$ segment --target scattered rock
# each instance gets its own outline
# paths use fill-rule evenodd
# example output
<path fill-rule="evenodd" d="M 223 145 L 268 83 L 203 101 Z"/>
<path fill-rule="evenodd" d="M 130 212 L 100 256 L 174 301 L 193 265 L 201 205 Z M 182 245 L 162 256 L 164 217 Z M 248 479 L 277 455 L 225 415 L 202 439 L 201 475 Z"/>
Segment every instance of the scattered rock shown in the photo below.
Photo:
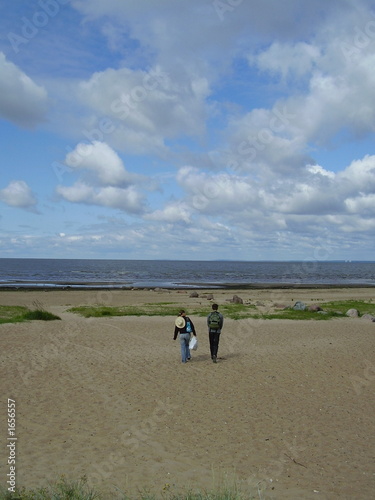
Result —
<path fill-rule="evenodd" d="M 306 308 L 306 306 L 303 302 L 299 301 L 298 301 L 294 304 L 293 309 L 295 310 L 299 310 L 304 311 Z"/>
<path fill-rule="evenodd" d="M 288 309 L 289 307 L 283 304 L 274 304 L 273 306 L 275 309 L 284 310 Z"/>
<path fill-rule="evenodd" d="M 360 318 L 363 319 L 370 321 L 375 322 L 375 317 L 370 314 L 365 314 Z"/>
<path fill-rule="evenodd" d="M 358 318 L 356 317 L 359 317 L 359 311 L 356 309 L 350 309 L 346 312 L 346 316 Z"/>
<path fill-rule="evenodd" d="M 318 305 L 313 305 L 309 306 L 308 310 L 312 312 L 317 312 L 322 311 L 322 308 Z"/>
<path fill-rule="evenodd" d="M 192 298 L 198 298 L 199 296 L 198 292 L 194 291 L 190 293 L 189 297 Z"/>
<path fill-rule="evenodd" d="M 243 299 L 236 295 L 234 295 L 232 299 L 232 302 L 236 304 L 243 304 Z"/>
<path fill-rule="evenodd" d="M 209 294 L 206 296 L 207 300 L 213 300 L 214 298 L 213 294 Z"/>

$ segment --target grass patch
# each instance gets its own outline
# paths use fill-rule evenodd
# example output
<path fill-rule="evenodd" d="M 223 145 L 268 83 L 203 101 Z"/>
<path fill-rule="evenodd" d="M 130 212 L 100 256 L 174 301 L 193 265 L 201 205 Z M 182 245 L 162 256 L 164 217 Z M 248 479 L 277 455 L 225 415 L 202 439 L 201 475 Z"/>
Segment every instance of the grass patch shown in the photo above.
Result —
<path fill-rule="evenodd" d="M 71 308 L 67 311 L 76 313 L 86 318 L 93 317 L 99 317 L 108 316 L 112 317 L 117 316 L 167 316 L 175 313 L 175 308 L 171 309 L 159 308 L 159 309 L 144 305 L 145 306 L 123 306 L 119 307 L 99 306 L 80 306 Z"/>
<path fill-rule="evenodd" d="M 45 321 L 60 320 L 61 318 L 55 315 L 54 314 L 44 310 L 28 310 L 23 316 L 23 317 L 25 321 L 32 320 L 40 320 Z"/>
<path fill-rule="evenodd" d="M 206 305 L 199 306 L 195 306 L 189 310 L 184 305 L 175 303 L 149 303 L 137 306 L 126 306 L 114 307 L 97 305 L 95 306 L 82 306 L 69 308 L 69 312 L 77 313 L 86 318 L 92 317 L 117 316 L 177 316 L 179 309 L 185 309 L 187 314 L 192 317 L 195 316 L 205 317 L 211 312 L 211 308 Z M 220 311 L 225 317 L 233 319 L 240 319 L 252 317 L 256 307 L 251 305 L 237 304 L 224 304 L 220 306 Z"/>
<path fill-rule="evenodd" d="M 275 319 L 301 320 L 328 320 L 333 318 L 342 317 L 342 314 L 335 312 L 328 312 L 324 314 L 322 313 L 307 311 L 309 310 L 302 311 L 290 309 L 279 311 L 272 313 L 266 313 L 262 314 L 258 313 L 252 316 L 255 319 L 266 319 L 270 320 Z"/>
<path fill-rule="evenodd" d="M 24 314 L 28 312 L 28 309 L 26 307 L 18 306 L 4 306 L 0 305 L 0 324 L 5 323 L 13 323 L 17 322 L 24 321 L 23 318 Z"/>
<path fill-rule="evenodd" d="M 364 301 L 352 300 L 347 301 L 334 301 L 320 304 L 325 311 L 332 312 L 340 312 L 344 314 L 350 309 L 357 309 L 361 315 L 366 314 L 370 314 L 375 315 L 375 303 Z"/>
<path fill-rule="evenodd" d="M 38 309 L 30 310 L 29 308 L 21 306 L 4 306 L 0 305 L 0 324 L 7 323 L 15 323 L 36 320 L 50 321 L 53 320 L 60 320 L 61 318 L 45 310 L 39 302 L 37 305 Z"/>
<path fill-rule="evenodd" d="M 369 314 L 375 315 L 375 303 L 362 301 L 348 300 L 350 301 L 337 301 L 322 303 L 320 305 L 324 312 L 312 312 L 307 309 L 303 311 L 288 308 L 284 310 L 274 310 L 271 308 L 266 312 L 260 312 L 257 306 L 252 304 L 239 304 L 229 303 L 221 304 L 219 309 L 225 318 L 236 320 L 251 318 L 256 319 L 277 319 L 300 320 L 327 320 L 340 317 L 346 314 L 348 310 L 353 308 L 359 311 L 360 315 Z M 211 312 L 210 304 L 196 305 L 188 309 L 182 304 L 167 302 L 162 303 L 149 303 L 136 306 L 128 306 L 114 307 L 97 305 L 95 306 L 83 306 L 70 308 L 69 311 L 87 317 L 142 316 L 168 316 L 175 317 L 180 309 L 185 309 L 187 314 L 193 318 L 194 316 L 205 317 Z"/>

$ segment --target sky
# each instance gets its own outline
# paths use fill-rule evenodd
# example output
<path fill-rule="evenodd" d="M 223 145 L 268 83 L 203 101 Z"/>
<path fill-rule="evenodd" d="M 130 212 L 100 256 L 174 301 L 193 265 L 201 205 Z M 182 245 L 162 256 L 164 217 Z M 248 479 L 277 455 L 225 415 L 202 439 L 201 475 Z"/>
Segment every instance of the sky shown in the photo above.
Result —
<path fill-rule="evenodd" d="M 367 0 L 129 0 L 14 0 L 0 5 L 0 257 L 41 258 L 222 260 L 374 260 L 375 224 L 375 3 Z"/>

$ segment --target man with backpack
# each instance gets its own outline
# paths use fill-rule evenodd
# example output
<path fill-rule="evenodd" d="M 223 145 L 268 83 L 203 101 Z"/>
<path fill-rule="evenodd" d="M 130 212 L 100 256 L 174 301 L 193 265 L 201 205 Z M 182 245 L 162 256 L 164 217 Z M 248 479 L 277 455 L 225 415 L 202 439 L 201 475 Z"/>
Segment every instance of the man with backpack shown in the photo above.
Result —
<path fill-rule="evenodd" d="M 217 361 L 217 356 L 219 344 L 221 330 L 224 322 L 224 318 L 222 314 L 218 312 L 218 304 L 214 303 L 216 304 L 212 304 L 212 311 L 207 317 L 207 324 L 208 328 L 211 358 L 214 363 L 218 362 Z"/>

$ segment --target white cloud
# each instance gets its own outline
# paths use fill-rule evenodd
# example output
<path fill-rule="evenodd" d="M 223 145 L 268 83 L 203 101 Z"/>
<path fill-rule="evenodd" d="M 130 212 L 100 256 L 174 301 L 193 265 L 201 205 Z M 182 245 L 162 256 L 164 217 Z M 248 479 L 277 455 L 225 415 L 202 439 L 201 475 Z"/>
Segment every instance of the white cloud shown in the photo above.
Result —
<path fill-rule="evenodd" d="M 102 185 L 127 185 L 135 182 L 139 182 L 143 179 L 142 176 L 128 172 L 125 168 L 122 160 L 114 150 L 104 142 L 95 141 L 90 144 L 82 143 L 78 144 L 74 150 L 67 155 L 65 162 L 68 166 L 74 169 L 84 171 L 91 173 L 93 178 Z"/>
<path fill-rule="evenodd" d="M 375 28 L 369 0 L 306 0 L 221 2 L 228 8 L 218 12 L 216 1 L 132 0 L 123 3 L 116 0 L 71 0 L 68 18 L 62 9 L 56 27 L 71 19 L 82 27 L 80 54 L 97 53 L 88 63 L 82 55 L 85 76 L 77 80 L 56 78 L 41 57 L 33 67 L 34 82 L 20 70 L 28 55 L 39 57 L 43 33 L 20 54 L 18 67 L 2 58 L 0 65 L 8 79 L 1 79 L 0 114 L 15 123 L 33 126 L 46 116 L 47 92 L 35 82 L 42 82 L 56 105 L 48 116 L 54 128 L 64 132 L 62 148 L 66 145 L 66 137 L 78 144 L 66 158 L 65 184 L 56 188 L 61 198 L 70 203 L 102 207 L 107 219 L 93 220 L 101 210 L 87 210 L 64 203 L 55 210 L 67 213 L 77 209 L 76 234 L 67 223 L 53 229 L 57 244 L 97 245 L 98 249 L 123 247 L 125 241 L 160 256 L 160 249 L 180 258 L 187 237 L 200 257 L 207 255 L 200 239 L 207 238 L 229 257 L 240 251 L 243 259 L 248 249 L 258 248 L 258 258 L 266 246 L 275 256 L 312 253 L 316 240 L 326 233 L 333 239 L 330 248 L 341 250 L 345 237 L 348 249 L 360 233 L 369 250 L 373 248 L 370 237 L 374 230 L 375 160 L 369 154 L 375 130 L 375 105 L 372 97 L 375 86 Z M 40 143 L 41 161 L 47 161 L 41 152 L 56 150 L 57 141 L 46 145 L 45 137 L 34 136 Z M 149 173 L 157 169 L 161 186 L 158 193 L 148 194 L 157 187 Z M 64 64 L 74 63 L 63 43 Z M 132 231 L 126 226 L 127 214 L 132 214 Z M 3 201 L 12 199 L 6 189 L 1 192 Z M 123 224 L 111 225 L 113 213 Z M 339 159 L 353 155 L 340 165 Z"/>
<path fill-rule="evenodd" d="M 374 213 L 375 171 L 375 158 L 367 156 L 362 160 L 358 160 L 338 174 L 317 165 L 308 165 L 295 177 L 276 176 L 272 174 L 256 179 L 249 175 L 209 174 L 192 167 L 184 167 L 179 170 L 176 179 L 185 192 L 185 211 L 187 207 L 197 215 L 201 217 L 209 216 L 218 218 L 222 221 L 230 222 L 231 227 L 241 227 L 244 223 L 247 227 L 263 231 L 289 228 L 295 230 L 314 228 L 316 232 L 320 227 L 333 226 L 341 232 L 340 218 L 355 214 L 359 228 L 365 219 Z M 182 201 L 177 200 L 173 202 L 169 202 L 165 213 L 177 213 Z M 356 223 L 351 220 L 352 228 Z M 370 227 L 366 221 L 364 227 Z"/>
<path fill-rule="evenodd" d="M 307 171 L 313 174 L 318 174 L 324 177 L 328 177 L 330 179 L 334 179 L 335 177 L 335 173 L 327 170 L 322 167 L 318 165 L 307 165 L 306 167 Z"/>
<path fill-rule="evenodd" d="M 88 80 L 80 83 L 77 90 L 77 97 L 81 105 L 85 105 L 88 111 L 85 126 L 89 137 L 91 130 L 97 127 L 97 123 L 104 115 L 110 119 L 112 126 L 111 130 L 104 139 L 112 144 L 117 148 L 127 152 L 144 153 L 149 152 L 163 154 L 167 149 L 165 145 L 165 139 L 185 135 L 198 136 L 205 132 L 205 124 L 208 108 L 204 100 L 209 93 L 209 84 L 207 79 L 193 75 L 172 79 L 169 74 L 157 66 L 148 71 L 125 68 L 116 69 L 109 69 L 96 73 Z"/>
<path fill-rule="evenodd" d="M 7 61 L 4 54 L 0 51 L 0 117 L 26 128 L 31 128 L 45 120 L 48 106 L 48 98 L 47 93 L 44 87 L 38 85 L 14 64 Z"/>
<path fill-rule="evenodd" d="M 71 186 L 57 186 L 56 192 L 68 202 L 90 204 L 117 209 L 133 214 L 139 214 L 145 211 L 145 200 L 137 186 L 147 183 L 151 189 L 155 187 L 154 181 L 140 175 L 131 173 L 126 170 L 121 159 L 115 151 L 105 143 L 96 141 L 91 144 L 80 143 L 73 151 L 68 154 L 65 161 L 67 165 L 82 174 L 81 178 Z"/>
<path fill-rule="evenodd" d="M 170 202 L 161 210 L 156 210 L 150 214 L 145 216 L 145 220 L 149 220 L 154 221 L 172 223 L 183 223 L 188 224 L 192 222 L 192 212 L 191 208 L 186 203 L 178 201 L 180 202 Z"/>
<path fill-rule="evenodd" d="M 375 192 L 375 155 L 366 155 L 363 159 L 354 161 L 345 169 L 337 174 L 337 177 L 341 184 L 345 187 L 345 192 L 352 194 L 356 192 L 372 193 Z"/>
<path fill-rule="evenodd" d="M 304 42 L 298 42 L 294 44 L 288 43 L 281 44 L 280 42 L 274 42 L 268 49 L 257 55 L 251 55 L 248 57 L 250 64 L 255 64 L 261 71 L 268 71 L 272 73 L 280 74 L 283 79 L 294 77 L 299 78 L 309 74 L 312 70 L 316 62 L 320 56 L 320 50 L 317 46 Z"/>
<path fill-rule="evenodd" d="M 19 180 L 17 181 L 13 181 L 6 187 L 0 190 L 0 201 L 1 201 L 12 207 L 20 208 L 32 211 L 35 211 L 35 207 L 37 203 L 37 201 L 29 186 L 23 181 Z"/>
<path fill-rule="evenodd" d="M 141 214 L 144 210 L 144 197 L 133 187 L 123 188 L 109 187 L 96 188 L 85 184 L 81 182 L 77 182 L 72 186 L 68 187 L 62 186 L 57 186 L 57 193 L 67 201 L 74 203 L 81 203 L 91 205 L 96 205 L 120 210 L 132 214 Z"/>

